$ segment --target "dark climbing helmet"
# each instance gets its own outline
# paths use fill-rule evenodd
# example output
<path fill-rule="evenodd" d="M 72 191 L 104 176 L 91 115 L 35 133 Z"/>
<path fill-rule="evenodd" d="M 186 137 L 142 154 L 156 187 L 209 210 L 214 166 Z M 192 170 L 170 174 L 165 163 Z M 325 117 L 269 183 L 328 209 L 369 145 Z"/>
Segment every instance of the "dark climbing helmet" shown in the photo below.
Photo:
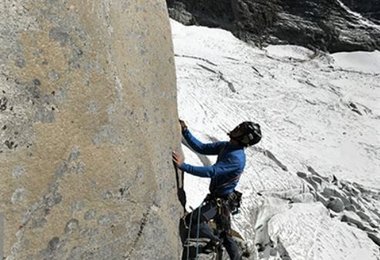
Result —
<path fill-rule="evenodd" d="M 248 121 L 245 121 L 240 124 L 236 127 L 229 133 L 227 134 L 229 135 L 231 139 L 235 140 L 241 144 L 243 146 L 247 147 L 256 144 L 261 140 L 262 136 L 259 124 Z"/>

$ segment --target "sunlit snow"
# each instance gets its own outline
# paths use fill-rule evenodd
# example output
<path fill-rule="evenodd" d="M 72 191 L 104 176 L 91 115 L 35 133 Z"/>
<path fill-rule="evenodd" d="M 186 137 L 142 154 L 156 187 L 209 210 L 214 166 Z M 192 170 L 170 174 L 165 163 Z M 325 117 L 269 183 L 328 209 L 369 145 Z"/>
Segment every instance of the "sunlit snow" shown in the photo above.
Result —
<path fill-rule="evenodd" d="M 330 217 L 328 210 L 319 202 L 288 204 L 283 201 L 274 203 L 270 198 L 288 194 L 298 194 L 305 190 L 305 182 L 297 176 L 297 172 L 315 172 L 330 179 L 333 174 L 339 179 L 361 184 L 378 192 L 380 188 L 380 53 L 339 53 L 331 55 L 295 46 L 270 46 L 260 49 L 238 40 L 225 30 L 193 26 L 187 27 L 171 20 L 176 61 L 179 115 L 188 125 L 193 134 L 203 141 L 228 140 L 226 133 L 231 130 L 239 123 L 246 120 L 258 122 L 262 126 L 263 140 L 258 146 L 246 149 L 247 159 L 246 169 L 237 188 L 244 193 L 242 213 L 235 217 L 234 225 L 251 245 L 261 237 L 255 229 L 260 221 L 268 222 L 268 235 L 273 239 L 280 240 L 292 259 L 380 259 L 379 247 L 362 231 Z M 195 208 L 201 203 L 208 190 L 208 180 L 185 174 L 185 189 L 187 193 L 187 208 Z M 213 163 L 216 158 L 197 155 L 183 145 L 187 163 L 198 165 Z M 279 259 L 269 253 L 262 253 L 259 259 Z M 370 205 L 376 209 L 379 205 L 379 201 L 373 200 Z M 264 206 L 270 209 L 271 214 L 262 214 Z"/>

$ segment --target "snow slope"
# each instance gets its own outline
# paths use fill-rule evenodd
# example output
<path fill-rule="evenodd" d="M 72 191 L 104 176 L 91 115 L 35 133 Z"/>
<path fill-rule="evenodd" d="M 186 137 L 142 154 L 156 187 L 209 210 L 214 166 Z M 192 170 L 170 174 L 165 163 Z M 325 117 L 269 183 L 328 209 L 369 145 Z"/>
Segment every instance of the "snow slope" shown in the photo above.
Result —
<path fill-rule="evenodd" d="M 333 174 L 339 179 L 364 185 L 374 192 L 370 203 L 360 203 L 368 206 L 367 215 L 380 226 L 380 213 L 377 219 L 377 209 L 380 204 L 376 197 L 380 190 L 380 56 L 379 52 L 369 53 L 339 53 L 332 55 L 316 52 L 297 46 L 270 46 L 264 49 L 255 48 L 235 38 L 227 31 L 194 26 L 186 27 L 176 22 L 171 21 L 176 60 L 179 114 L 187 123 L 191 131 L 203 141 L 227 140 L 227 133 L 243 120 L 251 120 L 261 124 L 264 140 L 258 145 L 246 150 L 247 164 L 238 189 L 244 192 L 244 203 L 241 214 L 236 215 L 234 225 L 244 236 L 251 246 L 256 243 L 262 243 L 266 248 L 260 255 L 260 259 L 286 259 L 285 254 L 294 259 L 380 259 L 379 247 L 369 238 L 364 231 L 341 222 L 338 218 L 331 218 L 328 209 L 315 199 L 308 202 L 288 204 L 289 198 L 310 191 L 310 185 L 297 176 L 298 172 L 323 176 L 328 180 Z M 207 192 L 208 180 L 185 174 L 185 189 L 187 193 L 188 208 L 198 206 Z M 186 162 L 198 165 L 214 163 L 215 158 L 195 154 L 184 146 Z M 375 224 L 372 231 L 378 234 L 379 229 Z M 273 245 L 267 247 L 270 240 Z M 273 202 L 273 197 L 280 198 Z M 265 227 L 265 232 L 259 229 Z"/>

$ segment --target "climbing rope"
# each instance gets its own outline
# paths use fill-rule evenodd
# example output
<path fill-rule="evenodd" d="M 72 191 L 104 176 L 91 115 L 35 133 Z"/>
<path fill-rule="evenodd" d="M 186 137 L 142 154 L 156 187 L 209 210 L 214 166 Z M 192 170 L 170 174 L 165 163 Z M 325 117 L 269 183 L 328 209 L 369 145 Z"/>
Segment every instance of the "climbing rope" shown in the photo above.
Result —
<path fill-rule="evenodd" d="M 191 231 L 192 222 L 193 214 L 194 211 L 191 212 L 189 227 L 188 230 L 188 234 L 187 243 L 188 243 L 189 243 Z M 187 244 L 186 257 L 187 260 L 189 259 L 190 250 L 189 249 L 189 245 Z"/>
<path fill-rule="evenodd" d="M 203 202 L 202 203 L 198 208 L 197 222 L 196 236 L 196 259 L 199 259 L 199 255 L 198 257 L 199 251 L 199 247 L 200 229 L 200 219 Z M 188 260 L 190 256 L 190 248 L 189 241 L 190 241 L 193 222 L 193 215 L 196 210 L 193 210 L 190 214 L 190 220 L 188 229 L 187 240 L 187 245 L 186 259 Z"/>
<path fill-rule="evenodd" d="M 199 240 L 200 224 L 200 220 L 201 210 L 203 203 L 203 201 L 200 206 L 198 208 L 197 224 L 197 228 L 196 243 L 196 259 L 198 259 L 199 246 L 198 245 Z"/>
<path fill-rule="evenodd" d="M 182 206 L 185 214 L 186 212 L 186 196 L 184 188 L 184 172 L 179 170 L 174 163 L 173 163 L 175 171 L 176 182 L 177 190 L 177 195 L 178 199 Z"/>

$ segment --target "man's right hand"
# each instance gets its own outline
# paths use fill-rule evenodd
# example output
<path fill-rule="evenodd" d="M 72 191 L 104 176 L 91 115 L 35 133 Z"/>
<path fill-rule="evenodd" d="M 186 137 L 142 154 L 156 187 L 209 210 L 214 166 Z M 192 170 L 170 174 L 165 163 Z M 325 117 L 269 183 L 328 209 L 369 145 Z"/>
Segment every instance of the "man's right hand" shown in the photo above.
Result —
<path fill-rule="evenodd" d="M 175 151 L 173 151 L 172 154 L 172 159 L 174 163 L 175 163 L 177 167 L 180 167 L 184 162 L 184 156 L 182 154 L 178 153 Z"/>
<path fill-rule="evenodd" d="M 187 126 L 185 122 L 183 120 L 179 119 L 179 122 L 181 126 L 181 130 L 183 133 L 186 129 L 187 131 Z"/>

